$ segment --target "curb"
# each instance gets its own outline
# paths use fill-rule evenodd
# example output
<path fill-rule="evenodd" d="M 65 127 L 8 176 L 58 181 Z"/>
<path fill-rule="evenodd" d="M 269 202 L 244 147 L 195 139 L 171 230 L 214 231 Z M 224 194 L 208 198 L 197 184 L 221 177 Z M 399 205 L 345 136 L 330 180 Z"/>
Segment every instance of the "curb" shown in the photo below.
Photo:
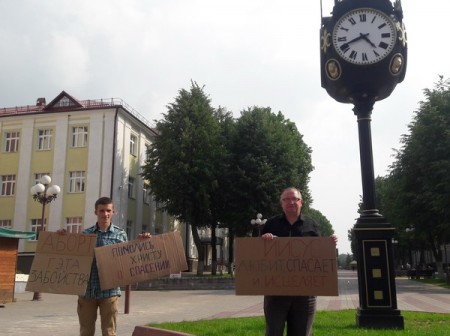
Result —
<path fill-rule="evenodd" d="M 166 330 L 157 328 L 141 326 L 136 326 L 132 334 L 132 336 L 181 336 L 196 336 L 194 335 L 170 330 Z"/>

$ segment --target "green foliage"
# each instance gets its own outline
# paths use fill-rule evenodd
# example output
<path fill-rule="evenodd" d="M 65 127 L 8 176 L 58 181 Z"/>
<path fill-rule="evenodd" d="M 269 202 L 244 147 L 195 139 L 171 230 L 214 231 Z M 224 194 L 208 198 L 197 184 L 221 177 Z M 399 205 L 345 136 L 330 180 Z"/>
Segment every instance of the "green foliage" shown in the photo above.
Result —
<path fill-rule="evenodd" d="M 351 243 L 351 251 L 356 261 L 357 251 L 357 244 L 355 236 L 354 238 L 354 233 L 353 229 L 349 229 L 347 232 L 347 238 Z"/>
<path fill-rule="evenodd" d="M 308 186 L 309 175 L 313 168 L 311 162 L 311 150 L 303 141 L 303 137 L 298 131 L 294 123 L 284 118 L 281 112 L 277 114 L 273 113 L 270 108 L 253 107 L 241 112 L 241 116 L 236 122 L 232 138 L 230 142 L 230 150 L 232 157 L 230 168 L 232 172 L 232 181 L 230 185 L 233 201 L 228 210 L 237 216 L 232 224 L 237 235 L 246 235 L 251 229 L 249 222 L 257 213 L 262 213 L 264 217 L 269 217 L 281 211 L 279 205 L 279 197 L 283 189 L 292 186 L 300 188 L 306 203 L 311 199 Z"/>
<path fill-rule="evenodd" d="M 148 159 L 143 168 L 143 175 L 148 181 L 157 201 L 163 204 L 168 213 L 193 227 L 194 240 L 198 247 L 200 243 L 194 227 L 216 226 L 229 227 L 231 236 L 247 236 L 252 230 L 250 219 L 260 212 L 266 218 L 280 212 L 279 199 L 280 194 L 285 188 L 293 186 L 301 190 L 304 201 L 304 209 L 308 211 L 308 205 L 312 200 L 308 185 L 309 175 L 313 169 L 311 161 L 311 150 L 305 143 L 295 124 L 284 117 L 281 112 L 273 113 L 269 107 L 253 107 L 242 111 L 239 119 L 233 119 L 232 114 L 222 107 L 214 109 L 203 89 L 193 82 L 190 91 L 182 89 L 156 126 L 159 133 L 148 153 Z M 318 216 L 318 220 L 323 226 L 324 234 L 329 235 L 332 229 L 328 220 L 317 211 L 311 210 Z"/>
<path fill-rule="evenodd" d="M 148 153 L 148 160 L 144 167 L 144 177 L 149 180 L 152 191 L 157 201 L 162 202 L 170 214 L 194 226 L 207 226 L 211 220 L 211 212 L 212 196 L 218 193 L 218 178 L 225 153 L 221 141 L 221 130 L 219 121 L 203 89 L 193 82 L 190 91 L 182 89 L 175 101 L 168 106 L 168 110 L 163 119 L 156 124 L 159 134 Z"/>
<path fill-rule="evenodd" d="M 343 310 L 341 311 L 320 311 L 316 313 L 313 329 L 314 336 L 328 336 L 332 335 L 347 336 L 374 335 L 381 336 L 404 336 L 402 335 L 415 336 L 450 335 L 450 314 L 441 314 L 401 311 L 405 321 L 405 330 L 400 330 L 366 329 L 357 327 L 355 321 L 355 310 Z M 233 318 L 172 323 L 152 324 L 149 326 L 188 333 L 199 336 L 264 336 L 264 318 L 260 316 L 256 317 Z"/>
<path fill-rule="evenodd" d="M 335 233 L 330 222 L 321 212 L 315 209 L 311 208 L 310 208 L 304 212 L 307 214 L 315 220 L 319 225 L 322 236 L 326 237 L 330 236 Z"/>
<path fill-rule="evenodd" d="M 405 229 L 414 228 L 412 236 L 423 248 L 432 249 L 436 261 L 442 261 L 440 246 L 450 241 L 450 177 L 449 173 L 450 167 L 450 82 L 440 78 L 434 90 L 424 89 L 426 99 L 420 103 L 420 109 L 416 112 L 412 122 L 408 125 L 409 133 L 402 136 L 401 140 L 402 146 L 397 152 L 395 161 L 388 176 L 377 178 L 376 184 L 379 206 L 383 213 L 399 230 L 399 235 L 404 235 Z"/>
<path fill-rule="evenodd" d="M 170 215 L 179 219 L 186 224 L 190 224 L 194 242 L 197 248 L 199 261 L 197 273 L 202 275 L 203 271 L 204 250 L 197 228 L 211 226 L 214 233 L 218 215 L 218 204 L 220 204 L 220 181 L 221 175 L 227 161 L 227 149 L 223 142 L 223 131 L 220 122 L 226 119 L 222 110 L 216 111 L 211 106 L 210 100 L 201 88 L 193 81 L 190 91 L 182 89 L 174 102 L 168 105 L 168 111 L 164 115 L 164 119 L 157 123 L 157 129 L 159 133 L 147 154 L 148 158 L 143 168 L 143 175 L 149 182 L 152 191 L 157 201 L 161 203 Z M 214 248 L 213 253 L 214 263 L 217 256 Z M 216 239 L 214 234 L 212 240 Z"/>

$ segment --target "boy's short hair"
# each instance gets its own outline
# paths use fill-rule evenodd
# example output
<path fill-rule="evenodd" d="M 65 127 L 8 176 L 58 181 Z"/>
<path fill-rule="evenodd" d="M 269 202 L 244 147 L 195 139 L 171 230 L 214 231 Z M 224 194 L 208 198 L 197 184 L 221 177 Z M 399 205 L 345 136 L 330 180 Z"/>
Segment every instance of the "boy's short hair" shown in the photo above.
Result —
<path fill-rule="evenodd" d="M 98 205 L 104 205 L 113 204 L 113 202 L 111 198 L 107 197 L 102 197 L 98 199 L 95 203 L 95 209 L 97 209 Z"/>

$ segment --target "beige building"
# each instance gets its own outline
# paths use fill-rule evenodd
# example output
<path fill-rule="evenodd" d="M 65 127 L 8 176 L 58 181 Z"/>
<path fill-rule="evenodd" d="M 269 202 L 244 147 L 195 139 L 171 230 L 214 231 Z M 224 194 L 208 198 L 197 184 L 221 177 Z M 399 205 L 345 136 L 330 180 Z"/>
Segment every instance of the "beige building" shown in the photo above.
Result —
<path fill-rule="evenodd" d="M 42 176 L 49 175 L 52 180 L 49 186 L 56 185 L 62 188 L 56 199 L 45 206 L 44 225 L 46 230 L 53 231 L 64 228 L 71 232 L 79 232 L 83 229 L 95 224 L 94 203 L 100 196 L 109 196 L 115 201 L 116 213 L 113 222 L 127 231 L 130 239 L 134 239 L 141 231 L 160 233 L 174 229 L 174 224 L 164 212 L 158 211 L 158 206 L 152 199 L 150 191 L 140 173 L 146 157 L 146 150 L 151 144 L 156 132 L 146 120 L 133 109 L 120 99 L 84 100 L 80 101 L 63 91 L 47 105 L 45 98 L 39 98 L 35 105 L 0 109 L 0 227 L 21 231 L 39 232 L 42 222 L 42 204 L 34 200 L 29 190 L 39 182 Z M 20 240 L 19 252 L 21 256 L 33 255 L 36 247 L 36 240 Z"/>

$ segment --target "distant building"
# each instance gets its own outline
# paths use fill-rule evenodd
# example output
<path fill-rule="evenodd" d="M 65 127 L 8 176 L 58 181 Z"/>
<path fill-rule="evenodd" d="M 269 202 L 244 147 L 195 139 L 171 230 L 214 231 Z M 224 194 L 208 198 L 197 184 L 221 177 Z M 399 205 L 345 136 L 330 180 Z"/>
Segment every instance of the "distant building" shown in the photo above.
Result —
<path fill-rule="evenodd" d="M 61 191 L 56 200 L 46 206 L 44 225 L 47 231 L 55 231 L 64 227 L 70 232 L 79 232 L 95 223 L 94 203 L 100 196 L 108 196 L 114 200 L 116 211 L 113 222 L 126 230 L 131 240 L 141 232 L 163 233 L 174 229 L 174 223 L 167 214 L 158 210 L 158 205 L 154 201 L 148 186 L 140 174 L 146 157 L 146 152 L 157 133 L 146 120 L 133 109 L 120 99 L 105 99 L 80 101 L 63 91 L 47 105 L 45 98 L 38 98 L 35 105 L 0 109 L 0 227 L 21 231 L 36 232 L 41 228 L 42 205 L 34 201 L 29 190 L 37 183 L 43 175 L 49 175 L 52 179 L 51 185 L 55 184 L 61 187 Z M 19 257 L 33 256 L 36 246 L 36 240 L 22 240 L 19 245 Z"/>

